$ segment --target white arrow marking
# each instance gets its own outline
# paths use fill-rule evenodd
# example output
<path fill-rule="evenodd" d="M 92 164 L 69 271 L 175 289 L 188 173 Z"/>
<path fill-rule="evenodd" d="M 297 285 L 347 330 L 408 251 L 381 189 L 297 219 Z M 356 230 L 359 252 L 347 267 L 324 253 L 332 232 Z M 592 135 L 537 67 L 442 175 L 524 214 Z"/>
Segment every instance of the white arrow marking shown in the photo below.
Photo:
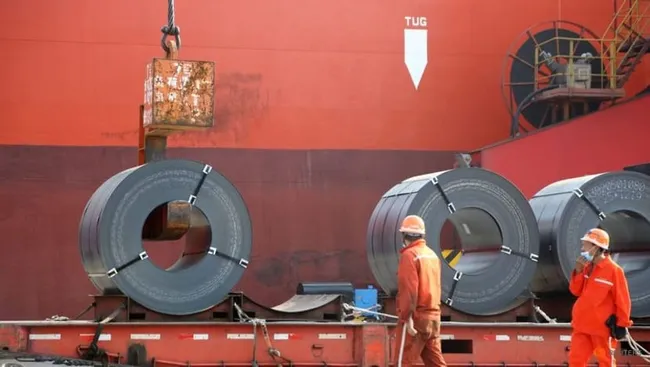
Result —
<path fill-rule="evenodd" d="M 404 58 L 407 69 L 410 75 L 416 90 L 417 90 L 428 62 L 427 43 L 427 29 L 404 29 Z"/>

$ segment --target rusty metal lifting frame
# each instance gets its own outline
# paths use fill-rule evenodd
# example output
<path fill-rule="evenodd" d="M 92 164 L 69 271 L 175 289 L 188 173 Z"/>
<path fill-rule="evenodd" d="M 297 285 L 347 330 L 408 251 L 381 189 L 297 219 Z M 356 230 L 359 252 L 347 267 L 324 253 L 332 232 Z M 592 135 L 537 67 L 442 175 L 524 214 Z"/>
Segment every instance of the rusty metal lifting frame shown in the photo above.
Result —
<path fill-rule="evenodd" d="M 165 159 L 168 136 L 185 131 L 209 130 L 214 124 L 214 101 L 215 63 L 210 61 L 178 61 L 178 53 L 180 46 L 180 30 L 175 21 L 175 9 L 174 0 L 168 0 L 168 15 L 167 24 L 162 27 L 161 47 L 165 53 L 165 59 L 154 58 L 147 66 L 147 75 L 145 80 L 144 103 L 139 109 L 139 125 L 138 164 Z M 148 216 L 143 229 L 143 239 L 158 241 L 178 240 L 186 234 L 190 227 L 190 204 L 183 201 L 176 201 L 159 206 Z M 173 35 L 173 39 L 167 38 Z"/>

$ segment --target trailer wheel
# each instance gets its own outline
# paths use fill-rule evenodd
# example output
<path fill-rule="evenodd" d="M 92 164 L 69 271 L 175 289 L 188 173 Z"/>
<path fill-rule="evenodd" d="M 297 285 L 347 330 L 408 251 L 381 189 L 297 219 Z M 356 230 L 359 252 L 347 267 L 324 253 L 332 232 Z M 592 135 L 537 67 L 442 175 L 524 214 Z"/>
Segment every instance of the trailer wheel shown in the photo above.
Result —
<path fill-rule="evenodd" d="M 135 343 L 137 344 L 132 344 L 128 346 L 127 353 L 127 364 L 132 366 L 145 367 L 150 365 L 147 359 L 147 352 L 146 348 L 143 344 Z"/>

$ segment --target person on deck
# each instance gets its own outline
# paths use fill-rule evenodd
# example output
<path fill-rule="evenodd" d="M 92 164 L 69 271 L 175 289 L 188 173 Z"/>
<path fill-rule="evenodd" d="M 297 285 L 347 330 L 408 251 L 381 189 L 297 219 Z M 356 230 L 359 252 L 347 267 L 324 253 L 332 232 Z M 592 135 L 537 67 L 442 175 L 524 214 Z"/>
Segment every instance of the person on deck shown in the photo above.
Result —
<path fill-rule="evenodd" d="M 402 362 L 401 366 L 410 366 L 416 363 L 420 356 L 423 360 L 425 367 L 446 366 L 441 350 L 440 329 L 441 268 L 439 257 L 427 245 L 424 239 L 425 231 L 425 225 L 423 219 L 418 216 L 410 215 L 405 218 L 399 231 L 402 235 L 403 243 L 397 274 L 398 282 L 398 292 L 396 297 L 398 321 L 396 337 L 396 357 L 398 366 L 400 356 Z M 400 353 L 403 338 L 403 348 Z"/>
<path fill-rule="evenodd" d="M 630 318 L 631 304 L 627 281 L 623 269 L 610 258 L 609 253 L 610 238 L 606 231 L 596 228 L 589 231 L 581 238 L 582 244 L 582 251 L 576 262 L 570 281 L 570 290 L 577 298 L 572 310 L 572 332 L 569 356 L 569 367 L 585 366 L 593 354 L 601 367 L 615 365 L 614 353 L 617 341 L 626 337 L 626 328 L 632 325 Z"/>

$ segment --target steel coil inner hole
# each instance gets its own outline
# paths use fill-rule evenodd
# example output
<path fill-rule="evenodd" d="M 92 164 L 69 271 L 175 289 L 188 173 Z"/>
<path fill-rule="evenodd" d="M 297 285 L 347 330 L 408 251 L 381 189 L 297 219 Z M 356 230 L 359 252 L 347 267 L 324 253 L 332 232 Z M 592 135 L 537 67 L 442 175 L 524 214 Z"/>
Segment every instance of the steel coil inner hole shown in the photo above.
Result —
<path fill-rule="evenodd" d="M 475 208 L 463 208 L 452 214 L 444 223 L 440 235 L 440 245 L 442 256 L 450 267 L 467 275 L 477 275 L 493 265 L 500 255 L 501 246 L 503 241 L 501 231 L 497 223 L 491 215 L 483 210 Z"/>
<path fill-rule="evenodd" d="M 607 214 L 606 218 L 600 223 L 599 227 L 607 231 L 610 235 L 610 248 L 612 255 L 612 259 L 616 261 L 625 271 L 628 276 L 633 276 L 641 273 L 650 268 L 650 222 L 640 215 L 629 211 L 621 211 Z"/>
<path fill-rule="evenodd" d="M 143 248 L 147 253 L 151 262 L 158 267 L 170 271 L 181 270 L 190 267 L 206 256 L 211 243 L 212 235 L 208 220 L 201 210 L 196 207 L 190 205 L 185 201 L 173 201 L 159 206 L 151 212 L 144 223 L 142 232 Z"/>

